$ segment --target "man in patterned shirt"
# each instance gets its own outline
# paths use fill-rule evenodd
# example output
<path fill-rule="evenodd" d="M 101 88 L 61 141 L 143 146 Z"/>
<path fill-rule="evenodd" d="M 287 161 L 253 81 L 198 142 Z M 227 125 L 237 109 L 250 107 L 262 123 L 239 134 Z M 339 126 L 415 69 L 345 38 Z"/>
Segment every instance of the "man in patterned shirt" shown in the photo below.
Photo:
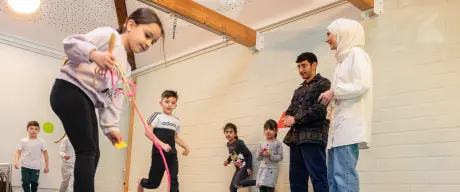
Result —
<path fill-rule="evenodd" d="M 315 192 L 328 192 L 329 188 L 327 179 L 326 156 L 326 148 L 330 121 L 326 118 L 327 112 L 326 110 L 327 106 L 318 101 L 320 94 L 330 89 L 331 85 L 329 80 L 316 73 L 317 64 L 318 64 L 317 58 L 313 53 L 307 52 L 298 56 L 296 61 L 299 74 L 305 80 L 295 91 L 285 117 L 284 122 L 285 126 L 290 128 L 283 142 L 290 147 L 290 168 L 289 172 L 290 188 L 291 192 L 303 192 L 308 191 L 308 179 L 310 176 Z"/>

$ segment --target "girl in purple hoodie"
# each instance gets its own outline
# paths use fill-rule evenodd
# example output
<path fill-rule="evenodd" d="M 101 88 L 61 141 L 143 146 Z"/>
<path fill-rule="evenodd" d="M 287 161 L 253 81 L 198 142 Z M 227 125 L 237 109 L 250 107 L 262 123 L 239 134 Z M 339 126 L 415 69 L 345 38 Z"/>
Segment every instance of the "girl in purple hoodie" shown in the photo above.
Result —
<path fill-rule="evenodd" d="M 107 27 L 97 28 L 85 34 L 75 34 L 64 39 L 64 50 L 68 59 L 65 64 L 60 70 L 51 92 L 50 99 L 51 107 L 62 123 L 76 154 L 74 174 L 74 192 L 94 192 L 94 180 L 100 153 L 99 149 L 98 126 L 100 126 L 103 132 L 113 144 L 123 141 L 118 127 L 123 99 L 123 95 L 116 91 L 123 88 L 121 79 L 114 77 L 113 82 L 110 76 L 101 75 L 97 72 L 112 68 L 117 60 L 126 71 L 118 71 L 128 77 L 131 69 L 127 59 L 127 52 L 139 53 L 147 51 L 158 40 L 164 36 L 163 26 L 155 12 L 147 8 L 140 8 L 133 12 L 122 26 L 117 30 Z M 111 34 L 115 34 L 115 42 L 112 52 L 108 52 L 109 42 Z M 96 118 L 96 108 L 100 119 Z"/>

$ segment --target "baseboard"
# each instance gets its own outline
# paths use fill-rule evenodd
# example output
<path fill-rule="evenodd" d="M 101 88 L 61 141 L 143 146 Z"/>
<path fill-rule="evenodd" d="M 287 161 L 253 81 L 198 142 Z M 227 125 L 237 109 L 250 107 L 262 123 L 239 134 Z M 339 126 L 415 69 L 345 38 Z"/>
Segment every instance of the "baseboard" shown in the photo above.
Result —
<path fill-rule="evenodd" d="M 59 191 L 59 189 L 42 188 L 41 188 L 39 186 L 38 191 L 39 192 L 50 192 Z M 22 187 L 20 186 L 13 186 L 12 189 L 13 187 L 13 192 L 22 192 Z"/>

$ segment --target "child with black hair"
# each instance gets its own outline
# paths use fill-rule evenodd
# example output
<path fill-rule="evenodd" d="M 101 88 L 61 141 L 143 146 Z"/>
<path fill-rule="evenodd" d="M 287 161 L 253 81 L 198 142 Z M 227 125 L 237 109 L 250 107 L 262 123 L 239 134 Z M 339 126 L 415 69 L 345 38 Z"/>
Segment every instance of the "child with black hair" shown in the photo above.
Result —
<path fill-rule="evenodd" d="M 261 143 L 260 147 L 257 152 L 258 157 L 257 158 L 260 162 L 259 170 L 257 176 L 256 186 L 259 188 L 260 192 L 274 192 L 278 177 L 279 169 L 278 163 L 283 160 L 283 149 L 282 144 L 277 138 L 277 134 L 278 130 L 276 121 L 269 119 L 264 125 L 264 132 L 266 139 Z"/>
<path fill-rule="evenodd" d="M 252 173 L 252 155 L 251 153 L 243 141 L 238 138 L 237 133 L 237 127 L 232 123 L 227 123 L 224 127 L 224 132 L 225 136 L 228 141 L 227 145 L 229 152 L 229 156 L 224 162 L 224 166 L 227 166 L 232 160 L 234 164 L 236 169 L 236 170 L 233 176 L 230 186 L 230 192 L 237 192 L 237 189 L 252 186 L 256 184 L 254 180 L 246 180 Z"/>
<path fill-rule="evenodd" d="M 178 175 L 179 167 L 178 163 L 177 150 L 175 146 L 176 143 L 185 150 L 181 153 L 185 156 L 189 155 L 190 150 L 189 148 L 179 135 L 181 128 L 180 121 L 177 117 L 173 116 L 173 112 L 177 106 L 178 95 L 176 91 L 166 90 L 161 95 L 160 104 L 162 108 L 162 112 L 155 112 L 149 117 L 147 121 L 149 128 L 155 135 L 151 136 L 146 134 L 147 138 L 158 143 L 161 147 L 164 153 L 168 168 L 170 172 L 171 186 L 170 192 L 179 192 L 179 186 Z M 159 150 L 152 144 L 152 151 L 151 164 L 148 178 L 139 179 L 137 190 L 139 192 L 143 192 L 144 188 L 149 189 L 157 189 L 160 185 L 166 169 Z"/>

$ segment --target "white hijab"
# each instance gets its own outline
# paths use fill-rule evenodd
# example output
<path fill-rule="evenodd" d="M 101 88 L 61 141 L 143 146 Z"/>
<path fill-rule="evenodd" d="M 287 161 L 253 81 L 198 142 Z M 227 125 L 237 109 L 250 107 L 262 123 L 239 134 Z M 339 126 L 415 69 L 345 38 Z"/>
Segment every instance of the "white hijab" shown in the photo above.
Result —
<path fill-rule="evenodd" d="M 349 54 L 349 53 L 353 47 L 359 47 L 363 48 L 365 44 L 365 35 L 364 30 L 361 24 L 357 21 L 348 19 L 341 18 L 332 22 L 327 28 L 330 33 L 334 34 L 337 38 L 337 50 L 335 55 L 338 62 L 342 62 Z"/>

